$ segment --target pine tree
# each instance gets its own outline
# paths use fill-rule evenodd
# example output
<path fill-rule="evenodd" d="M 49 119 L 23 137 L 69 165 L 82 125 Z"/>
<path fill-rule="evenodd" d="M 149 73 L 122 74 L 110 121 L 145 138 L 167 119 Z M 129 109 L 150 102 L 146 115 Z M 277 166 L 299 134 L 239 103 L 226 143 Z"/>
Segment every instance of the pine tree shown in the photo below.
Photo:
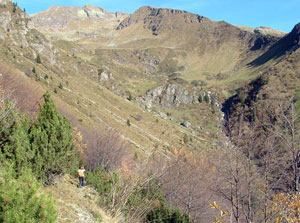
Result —
<path fill-rule="evenodd" d="M 18 172 L 23 168 L 27 167 L 31 167 L 31 162 L 34 155 L 31 150 L 29 136 L 29 130 L 31 125 L 31 121 L 29 117 L 25 116 L 21 116 L 16 114 L 15 121 L 11 127 L 8 131 L 8 136 L 6 141 L 4 144 L 2 151 L 3 158 L 10 162 L 14 165 L 15 170 Z"/>
<path fill-rule="evenodd" d="M 0 222 L 6 223 L 23 222 L 35 222 L 54 223 L 57 217 L 56 211 L 53 199 L 47 195 L 41 193 L 39 189 L 40 185 L 32 174 L 30 169 L 22 169 L 21 174 L 17 177 L 16 177 L 14 169 L 11 165 L 5 166 L 2 165 L 0 171 Z"/>
<path fill-rule="evenodd" d="M 75 149 L 73 142 L 72 131 L 71 126 L 68 120 L 59 113 L 53 101 L 50 97 L 50 95 L 48 92 L 43 95 L 44 99 L 44 103 L 38 115 L 37 122 L 33 127 L 31 133 L 32 145 L 32 149 L 35 153 L 34 160 L 34 166 L 33 168 L 36 174 L 43 179 L 50 180 L 49 177 L 53 174 L 57 174 L 69 172 L 75 170 L 79 163 L 79 157 L 78 153 Z"/>
<path fill-rule="evenodd" d="M 36 58 L 36 61 L 37 63 L 41 63 L 40 55 L 38 54 Z"/>
<path fill-rule="evenodd" d="M 201 95 L 199 95 L 198 99 L 199 103 L 202 103 L 203 101 L 203 99 Z"/>
<path fill-rule="evenodd" d="M 15 13 L 17 8 L 16 9 L 17 4 L 15 3 L 13 3 L 13 7 L 12 12 Z"/>
<path fill-rule="evenodd" d="M 204 101 L 207 103 L 209 103 L 209 97 L 207 93 L 205 93 L 204 97 Z"/>

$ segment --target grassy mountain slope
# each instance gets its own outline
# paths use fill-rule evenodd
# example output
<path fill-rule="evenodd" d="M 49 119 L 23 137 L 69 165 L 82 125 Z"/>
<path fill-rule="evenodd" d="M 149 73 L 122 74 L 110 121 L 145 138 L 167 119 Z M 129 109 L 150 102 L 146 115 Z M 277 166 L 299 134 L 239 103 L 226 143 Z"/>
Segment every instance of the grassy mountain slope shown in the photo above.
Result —
<path fill-rule="evenodd" d="M 115 74 L 123 76 L 134 71 L 142 75 L 152 73 L 164 73 L 163 77 L 175 71 L 184 79 L 189 81 L 194 80 L 201 80 L 207 82 L 210 86 L 214 86 L 219 82 L 213 81 L 219 73 L 222 79 L 231 79 L 234 77 L 239 76 L 237 71 L 260 55 L 273 43 L 280 37 L 246 31 L 231 25 L 225 22 L 214 22 L 207 18 L 184 11 L 171 9 L 165 9 L 150 7 L 146 6 L 141 8 L 123 20 L 119 19 L 121 22 L 112 26 L 104 32 L 95 31 L 96 35 L 107 35 L 106 39 L 101 38 L 95 39 L 90 36 L 84 37 L 76 42 L 89 49 L 96 49 L 96 51 L 91 50 L 87 52 L 89 58 L 93 57 L 92 61 L 113 70 Z M 44 23 L 42 23 L 59 9 L 51 8 L 46 12 L 34 15 L 33 18 L 36 27 L 49 36 L 49 33 L 43 31 Z M 66 39 L 63 35 L 69 32 L 70 26 L 60 29 L 61 34 L 59 38 Z M 80 17 L 69 17 L 67 23 L 76 22 Z M 78 32 L 84 31 L 86 26 L 78 26 Z M 93 28 L 93 21 L 88 20 L 87 26 Z M 122 72 L 116 69 L 119 65 L 126 71 Z M 105 28 L 105 25 L 97 24 L 98 29 Z M 151 64 L 151 58 L 156 60 L 155 65 Z M 68 8 L 59 8 L 60 12 L 64 10 L 68 11 Z M 57 20 L 54 20 L 45 27 L 50 26 Z M 56 29 L 48 32 L 57 33 Z M 249 73 L 248 69 L 241 74 Z M 116 60 L 110 60 L 116 56 Z M 172 66 L 172 70 L 167 68 Z"/>
<path fill-rule="evenodd" d="M 189 135 L 193 142 L 185 146 L 192 148 L 205 147 L 215 142 L 214 137 L 218 131 L 219 119 L 210 103 L 201 103 L 183 104 L 168 108 L 160 104 L 153 104 L 150 114 L 133 102 L 125 99 L 130 96 L 137 100 L 151 90 L 167 84 L 175 84 L 198 97 L 212 91 L 219 96 L 219 101 L 223 100 L 230 91 L 249 79 L 254 79 L 265 66 L 244 66 L 266 51 L 279 37 L 266 36 L 245 31 L 224 22 L 214 22 L 204 17 L 179 10 L 161 9 L 150 7 L 142 7 L 110 30 L 116 34 L 110 42 L 101 42 L 102 46 L 85 43 L 78 44 L 82 39 L 76 43 L 63 40 L 49 42 L 41 33 L 32 29 L 33 25 L 27 15 L 18 9 L 17 13 L 11 13 L 12 5 L 6 8 L 2 8 L 3 12 L 7 12 L 13 16 L 8 22 L 11 26 L 10 33 L 3 28 L 4 37 L 2 51 L 2 60 L 4 64 L 11 64 L 29 77 L 35 79 L 39 87 L 54 92 L 66 114 L 72 114 L 73 123 L 88 129 L 98 128 L 113 129 L 123 135 L 139 152 L 149 154 L 154 150 L 164 154 L 169 154 L 172 149 L 178 146 L 185 135 Z M 43 13 L 33 16 L 34 27 L 47 27 L 59 29 L 64 34 L 70 27 L 72 22 L 88 22 L 88 28 L 93 22 L 114 21 L 119 16 L 91 6 L 87 6 L 83 8 L 74 8 L 54 7 Z M 113 76 L 110 81 L 99 81 L 99 71 L 109 73 Z M 61 24 L 59 15 L 66 11 L 77 16 L 69 16 L 65 24 Z M 179 125 L 183 120 L 192 122 L 192 128 L 185 128 Z M 26 31 L 26 35 L 12 34 L 13 30 Z M 15 43 L 15 38 L 23 38 L 23 44 Z M 23 17 L 26 21 L 17 26 L 19 17 Z M 46 21 L 51 17 L 56 17 L 49 25 Z M 39 53 L 41 58 L 41 64 L 35 61 Z M 131 121 L 131 126 L 127 125 L 127 120 Z M 172 116 L 166 118 L 162 113 Z M 107 31 L 102 35 L 110 35 Z M 161 130 L 157 131 L 157 125 Z M 104 27 L 98 24 L 99 28 Z M 197 81 L 192 84 L 192 80 Z"/>
<path fill-rule="evenodd" d="M 186 133 L 193 138 L 193 145 L 188 143 L 187 147 L 198 148 L 196 145 L 203 147 L 210 143 L 205 139 L 205 132 L 200 133 L 196 132 L 192 129 L 187 129 L 174 122 L 163 119 L 151 113 L 145 111 L 134 103 L 116 95 L 112 92 L 108 90 L 97 81 L 97 70 L 99 67 L 84 60 L 59 47 L 58 43 L 51 43 L 45 39 L 43 35 L 33 29 L 28 29 L 25 35 L 18 35 L 12 36 L 11 32 L 16 32 L 11 28 L 10 32 L 6 32 L 6 37 L 1 43 L 1 63 L 6 67 L 14 67 L 13 71 L 9 71 L 3 74 L 16 80 L 10 83 L 14 89 L 14 84 L 23 79 L 36 80 L 27 84 L 33 89 L 38 86 L 39 92 L 49 90 L 58 103 L 60 110 L 71 118 L 73 123 L 85 129 L 89 132 L 93 132 L 93 129 L 113 129 L 119 133 L 132 145 L 132 149 L 143 155 L 152 153 L 153 150 L 166 155 L 170 155 L 173 148 L 178 146 Z M 13 44 L 14 38 L 24 38 L 23 45 L 17 45 Z M 36 63 L 36 58 L 39 53 L 42 63 Z M 22 86 L 14 90 L 16 94 L 22 91 Z M 4 9 L 8 12 L 12 10 L 12 4 Z M 15 26 L 16 22 L 8 19 L 11 26 Z M 17 17 L 18 13 L 23 13 L 18 8 L 18 12 L 13 15 Z M 130 120 L 131 126 L 127 126 L 127 120 Z M 14 29 L 24 30 L 18 26 Z M 138 120 L 136 116 L 142 116 Z M 34 66 L 35 72 L 32 71 Z M 160 130 L 157 130 L 158 125 Z"/>

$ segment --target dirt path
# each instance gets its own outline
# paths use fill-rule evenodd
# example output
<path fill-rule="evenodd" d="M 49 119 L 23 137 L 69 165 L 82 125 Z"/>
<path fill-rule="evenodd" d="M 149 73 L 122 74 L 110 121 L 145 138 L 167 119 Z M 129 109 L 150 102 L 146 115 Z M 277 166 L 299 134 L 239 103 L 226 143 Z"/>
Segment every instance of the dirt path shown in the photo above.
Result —
<path fill-rule="evenodd" d="M 97 204 L 98 198 L 99 200 L 98 194 L 94 189 L 88 186 L 81 188 L 77 188 L 77 179 L 69 175 L 65 175 L 57 180 L 57 182 L 54 186 L 50 186 L 44 189 L 46 192 L 50 192 L 54 197 L 58 213 L 57 223 L 94 223 L 98 222 L 105 223 L 118 223 L 119 221 L 108 216 Z"/>

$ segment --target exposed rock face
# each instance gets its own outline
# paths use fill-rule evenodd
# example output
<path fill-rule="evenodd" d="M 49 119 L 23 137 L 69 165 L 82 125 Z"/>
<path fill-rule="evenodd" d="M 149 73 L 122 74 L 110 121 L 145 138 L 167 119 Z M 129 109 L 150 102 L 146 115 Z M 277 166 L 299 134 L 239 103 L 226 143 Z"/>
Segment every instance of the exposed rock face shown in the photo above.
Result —
<path fill-rule="evenodd" d="M 265 36 L 284 37 L 283 36 L 287 34 L 287 33 L 280 30 L 273 29 L 269 27 L 265 27 L 263 26 L 255 28 L 244 26 L 240 26 L 242 25 L 236 27 L 246 31 L 253 33 L 259 34 Z"/>
<path fill-rule="evenodd" d="M 47 11 L 31 15 L 36 28 L 47 29 L 66 29 L 69 25 L 73 23 L 85 21 L 96 22 L 105 22 L 109 21 L 114 20 L 123 16 L 127 16 L 128 14 L 119 12 L 115 13 L 109 12 L 99 7 L 94 6 L 90 5 L 87 5 L 81 8 L 77 7 L 51 6 Z"/>
<path fill-rule="evenodd" d="M 260 27 L 254 29 L 254 33 L 256 33 L 264 35 L 268 35 L 281 37 L 287 34 L 285 33 L 287 32 L 285 32 L 278 30 L 273 29 L 269 27 L 262 27 L 264 26 Z"/>
<path fill-rule="evenodd" d="M 0 6 L 3 6 L 9 3 L 9 2 L 13 2 L 10 0 L 0 0 Z"/>
<path fill-rule="evenodd" d="M 183 121 L 183 122 L 179 124 L 187 128 L 191 128 L 191 123 L 187 121 Z"/>
<path fill-rule="evenodd" d="M 177 107 L 184 104 L 190 104 L 197 103 L 199 98 L 195 95 L 191 95 L 188 91 L 181 87 L 177 85 L 173 84 L 169 84 L 165 86 L 160 86 L 154 89 L 147 92 L 147 95 L 136 99 L 138 104 L 142 105 L 146 108 L 151 108 L 153 104 L 159 104 L 169 108 L 173 107 Z"/>
<path fill-rule="evenodd" d="M 114 36 L 114 34 L 110 32 L 116 29 L 114 28 L 119 24 L 120 20 L 122 20 L 128 16 L 128 14 L 120 12 L 113 13 L 96 6 L 87 5 L 81 8 L 79 7 L 74 7 L 54 6 L 48 9 L 47 11 L 31 15 L 35 28 L 42 32 L 51 39 L 57 40 L 59 39 L 72 40 L 105 41 L 111 40 Z"/>
<path fill-rule="evenodd" d="M 39 54 L 42 58 L 47 60 L 53 65 L 57 65 L 56 58 L 58 51 L 42 34 L 37 31 L 33 29 L 33 24 L 30 18 L 27 13 L 19 9 L 14 12 L 11 11 L 11 7 L 12 3 L 8 0 L 3 2 L 11 5 L 2 9 L 0 13 L 0 40 L 6 40 L 10 44 L 17 47 L 26 48 L 27 53 L 26 57 L 33 59 Z"/>
<path fill-rule="evenodd" d="M 103 81 L 114 80 L 113 74 L 111 73 L 109 73 L 105 71 L 104 71 L 100 73 L 99 77 L 99 81 Z"/>
<path fill-rule="evenodd" d="M 2 10 L 0 14 L 0 39 L 4 40 L 5 38 L 9 38 L 13 45 L 22 46 L 28 47 L 28 41 L 26 40 L 26 36 L 29 30 L 32 29 L 33 25 L 29 17 L 25 12 L 21 11 L 15 12 L 16 13 L 11 12 L 12 11 L 7 8 L 7 10 Z M 12 4 L 10 0 L 6 0 L 8 1 L 2 1 L 3 4 Z"/>

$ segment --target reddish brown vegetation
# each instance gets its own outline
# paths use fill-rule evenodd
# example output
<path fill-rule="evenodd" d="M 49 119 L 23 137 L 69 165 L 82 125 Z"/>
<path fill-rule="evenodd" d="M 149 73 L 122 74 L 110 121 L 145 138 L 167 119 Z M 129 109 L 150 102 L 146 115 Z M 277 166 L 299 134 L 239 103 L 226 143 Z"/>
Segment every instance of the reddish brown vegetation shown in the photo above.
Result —
<path fill-rule="evenodd" d="M 121 167 L 123 158 L 128 155 L 127 145 L 125 141 L 121 139 L 120 135 L 115 132 L 111 131 L 106 132 L 98 130 L 94 130 L 88 133 L 86 129 L 84 132 L 86 142 L 88 146 L 86 151 L 83 155 L 87 165 L 87 167 L 90 171 L 94 171 L 100 166 L 107 171 L 112 171 L 117 169 Z"/>
<path fill-rule="evenodd" d="M 11 68 L 2 64 L 1 63 L 0 70 L 0 88 L 6 90 L 4 91 L 9 92 L 9 99 L 15 101 L 17 106 L 21 111 L 26 113 L 32 116 L 37 112 L 39 108 L 39 104 L 41 101 L 43 92 L 36 85 L 31 82 L 28 78 L 24 77 Z"/>

